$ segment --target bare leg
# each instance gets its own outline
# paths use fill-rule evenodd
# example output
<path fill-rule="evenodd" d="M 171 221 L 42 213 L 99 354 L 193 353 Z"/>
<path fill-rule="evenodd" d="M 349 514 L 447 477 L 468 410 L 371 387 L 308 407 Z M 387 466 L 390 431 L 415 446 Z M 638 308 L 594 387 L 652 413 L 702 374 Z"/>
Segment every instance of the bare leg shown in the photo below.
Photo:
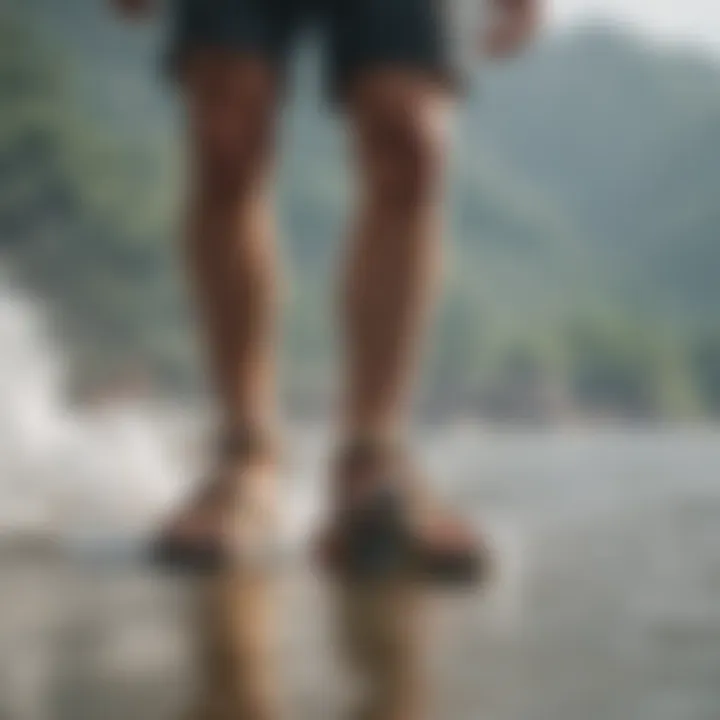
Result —
<path fill-rule="evenodd" d="M 251 430 L 254 437 L 268 433 L 275 420 L 274 351 L 276 284 L 272 221 L 267 183 L 271 166 L 276 83 L 272 69 L 261 60 L 233 57 L 215 51 L 201 51 L 191 59 L 185 84 L 191 151 L 192 180 L 187 255 L 209 353 L 211 375 L 219 406 L 221 432 L 228 437 Z M 272 585 L 265 573 L 232 563 L 201 584 L 199 616 L 196 621 L 199 645 L 200 694 L 194 720 L 275 720 L 277 713 L 272 656 Z M 161 542 L 166 558 L 197 557 L 200 548 L 236 549 L 248 537 L 248 545 L 274 531 L 274 457 L 263 441 L 224 453 L 208 485 L 173 518 Z"/>
<path fill-rule="evenodd" d="M 276 286 L 273 227 L 267 184 L 271 164 L 276 96 L 276 81 L 272 69 L 260 60 L 229 58 L 218 53 L 205 52 L 193 59 L 186 83 L 191 143 L 192 183 L 187 255 L 207 338 L 213 380 L 225 428 L 266 427 L 274 421 L 275 403 L 274 370 L 274 346 Z"/>
<path fill-rule="evenodd" d="M 345 432 L 349 441 L 381 442 L 397 434 L 404 423 L 421 340 L 434 297 L 439 269 L 440 209 L 448 104 L 440 90 L 423 78 L 404 72 L 370 73 L 357 83 L 350 104 L 359 167 L 361 198 L 345 273 L 346 393 L 344 411 Z M 425 638 L 427 623 L 423 589 L 412 580 L 401 576 L 391 581 L 341 583 L 338 598 L 340 630 L 344 648 L 354 670 L 362 676 L 366 689 L 358 720 L 419 720 L 426 715 Z M 358 478 L 367 475 L 371 482 L 389 469 L 372 459 L 370 463 L 344 458 L 338 469 L 340 516 L 343 504 L 350 503 Z M 331 556 L 338 548 L 331 530 L 329 548 Z"/>
<path fill-rule="evenodd" d="M 272 68 L 262 60 L 232 56 L 210 50 L 197 52 L 190 61 L 185 82 L 190 142 L 191 179 L 187 258 L 198 301 L 201 324 L 205 333 L 212 381 L 220 414 L 220 433 L 224 440 L 244 434 L 242 445 L 222 452 L 212 480 L 171 522 L 163 535 L 162 557 L 182 565 L 194 549 L 213 546 L 220 551 L 229 528 L 238 528 L 237 498 L 247 504 L 247 494 L 256 488 L 259 494 L 269 496 L 274 484 L 266 482 L 272 471 L 273 457 L 266 438 L 275 419 L 274 352 L 276 285 L 273 234 L 267 183 L 272 161 L 276 82 Z"/>
<path fill-rule="evenodd" d="M 361 200 L 345 273 L 345 323 L 347 358 L 347 387 L 345 422 L 349 436 L 392 434 L 403 421 L 418 355 L 418 347 L 434 294 L 439 269 L 440 209 L 448 109 L 448 101 L 436 87 L 421 78 L 398 72 L 372 73 L 357 84 L 351 103 L 361 186 Z"/>

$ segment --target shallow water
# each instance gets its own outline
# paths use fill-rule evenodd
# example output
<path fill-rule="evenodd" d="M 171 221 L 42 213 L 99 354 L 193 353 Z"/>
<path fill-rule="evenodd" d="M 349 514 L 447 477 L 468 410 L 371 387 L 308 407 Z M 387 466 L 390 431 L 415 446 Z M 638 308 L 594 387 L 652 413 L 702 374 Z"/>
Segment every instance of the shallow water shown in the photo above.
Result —
<path fill-rule="evenodd" d="M 502 561 L 501 577 L 487 596 L 441 600 L 435 658 L 437 697 L 433 717 L 456 720 L 716 720 L 720 715 L 720 433 L 708 430 L 529 433 L 491 433 L 467 428 L 430 434 L 422 445 L 428 465 L 443 469 L 445 492 L 488 528 Z M 0 718 L 4 720 L 103 720 L 178 717 L 192 686 L 184 608 L 190 589 L 177 581 L 159 579 L 126 560 L 22 549 L 7 542 L 0 556 Z M 283 575 L 282 643 L 288 717 L 304 720 L 339 717 L 342 671 L 328 637 L 327 593 L 299 559 Z M 286 480 L 291 543 L 299 545 L 318 507 L 320 483 L 313 482 L 321 445 L 299 441 L 294 475 Z"/>

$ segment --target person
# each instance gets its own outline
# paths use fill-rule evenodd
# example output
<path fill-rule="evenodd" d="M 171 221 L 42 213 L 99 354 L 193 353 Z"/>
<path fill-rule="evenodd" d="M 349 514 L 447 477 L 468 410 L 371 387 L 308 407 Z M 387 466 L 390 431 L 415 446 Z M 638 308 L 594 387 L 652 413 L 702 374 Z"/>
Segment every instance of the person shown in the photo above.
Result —
<path fill-rule="evenodd" d="M 464 39 L 474 32 L 458 14 L 474 4 L 487 4 L 493 12 L 479 39 L 485 56 L 513 55 L 531 39 L 539 20 L 540 0 L 171 0 L 173 27 L 171 63 L 185 103 L 190 169 L 186 253 L 204 334 L 219 417 L 215 470 L 163 529 L 153 549 L 156 561 L 186 570 L 230 568 L 261 557 L 276 535 L 278 453 L 275 362 L 280 280 L 275 253 L 272 196 L 276 122 L 294 39 L 307 22 L 320 24 L 328 42 L 328 95 L 350 126 L 358 188 L 342 289 L 342 325 L 345 353 L 339 447 L 331 466 L 331 517 L 318 542 L 318 556 L 331 575 L 351 579 L 413 577 L 441 584 L 470 583 L 487 576 L 488 554 L 481 538 L 431 497 L 402 442 L 421 344 L 435 298 L 440 268 L 443 184 L 450 120 L 466 72 Z M 270 650 L 273 632 L 270 588 L 253 573 L 213 572 L 199 620 L 201 661 L 197 716 L 201 720 L 240 717 L 250 720 L 275 720 L 280 715 Z M 415 594 L 391 583 L 390 593 L 377 595 L 352 582 L 342 583 L 341 622 L 349 659 L 369 685 L 361 716 L 389 720 L 415 720 L 424 714 L 420 643 L 424 619 Z M 154 0 L 111 0 L 124 16 L 137 19 L 152 11 Z M 387 624 L 388 612 L 399 621 Z"/>
<path fill-rule="evenodd" d="M 331 470 L 332 516 L 318 544 L 318 555 L 331 573 L 387 573 L 407 566 L 438 582 L 468 582 L 481 576 L 485 560 L 481 540 L 461 521 L 428 496 L 402 442 L 423 337 L 436 294 L 440 267 L 443 183 L 450 119 L 467 68 L 459 67 L 457 22 L 462 0 L 175 0 L 172 4 L 173 30 L 172 67 L 184 95 L 190 153 L 190 192 L 187 225 L 187 255 L 206 343 L 220 418 L 215 471 L 164 529 L 157 548 L 161 561 L 185 567 L 213 567 L 262 544 L 275 532 L 277 491 L 276 325 L 280 285 L 275 252 L 272 194 L 276 126 L 288 61 L 297 34 L 309 21 L 321 25 L 328 41 L 329 96 L 350 126 L 358 185 L 342 292 L 342 325 L 345 353 L 340 442 Z M 494 16 L 480 37 L 484 54 L 495 57 L 516 53 L 531 39 L 538 23 L 540 0 L 475 0 L 489 3 Z M 152 11 L 153 0 L 112 0 L 124 16 L 138 18 Z"/>

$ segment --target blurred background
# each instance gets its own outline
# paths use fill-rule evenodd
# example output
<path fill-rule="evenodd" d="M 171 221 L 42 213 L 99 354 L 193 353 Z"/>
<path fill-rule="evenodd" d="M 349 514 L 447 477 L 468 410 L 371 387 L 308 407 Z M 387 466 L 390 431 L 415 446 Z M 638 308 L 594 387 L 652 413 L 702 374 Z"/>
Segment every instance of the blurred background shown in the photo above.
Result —
<path fill-rule="evenodd" d="M 478 68 L 459 119 L 450 196 L 448 281 L 418 410 L 418 434 L 428 463 L 443 468 L 444 491 L 489 526 L 504 559 L 503 576 L 491 599 L 466 605 L 443 654 L 445 701 L 437 717 L 473 720 L 716 720 L 720 715 L 720 203 L 720 9 L 708 1 L 554 0 L 547 35 L 527 57 L 503 66 Z M 202 463 L 205 394 L 176 246 L 182 205 L 182 140 L 177 100 L 162 75 L 163 22 L 137 28 L 118 23 L 102 0 L 3 0 L 0 4 L 0 568 L 0 719 L 13 720 L 170 716 L 181 686 L 179 631 L 168 610 L 179 594 L 136 569 L 108 570 L 107 557 L 121 555 L 185 489 Z M 310 38 L 297 65 L 284 126 L 279 185 L 280 224 L 290 283 L 285 309 L 283 390 L 291 426 L 288 528 L 300 538 L 316 511 L 335 363 L 332 302 L 348 196 L 343 129 L 321 104 L 317 52 Z M 297 630 L 288 634 L 290 661 L 312 647 L 318 662 L 293 675 L 298 717 L 317 718 L 317 691 L 323 688 L 323 651 Z"/>

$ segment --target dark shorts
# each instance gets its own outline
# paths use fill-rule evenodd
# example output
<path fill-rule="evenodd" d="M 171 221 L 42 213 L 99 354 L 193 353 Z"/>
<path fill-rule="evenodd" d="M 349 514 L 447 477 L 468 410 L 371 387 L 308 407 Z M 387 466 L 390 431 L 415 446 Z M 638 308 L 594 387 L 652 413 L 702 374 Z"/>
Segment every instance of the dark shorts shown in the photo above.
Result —
<path fill-rule="evenodd" d="M 299 33 L 308 26 L 318 26 L 327 52 L 328 89 L 333 99 L 342 99 L 359 72 L 376 68 L 406 68 L 424 73 L 451 87 L 457 87 L 467 69 L 466 48 L 462 47 L 463 19 L 459 16 L 458 6 L 466 0 L 175 0 L 173 56 L 176 63 L 181 63 L 193 50 L 210 47 L 263 55 L 283 73 Z"/>

